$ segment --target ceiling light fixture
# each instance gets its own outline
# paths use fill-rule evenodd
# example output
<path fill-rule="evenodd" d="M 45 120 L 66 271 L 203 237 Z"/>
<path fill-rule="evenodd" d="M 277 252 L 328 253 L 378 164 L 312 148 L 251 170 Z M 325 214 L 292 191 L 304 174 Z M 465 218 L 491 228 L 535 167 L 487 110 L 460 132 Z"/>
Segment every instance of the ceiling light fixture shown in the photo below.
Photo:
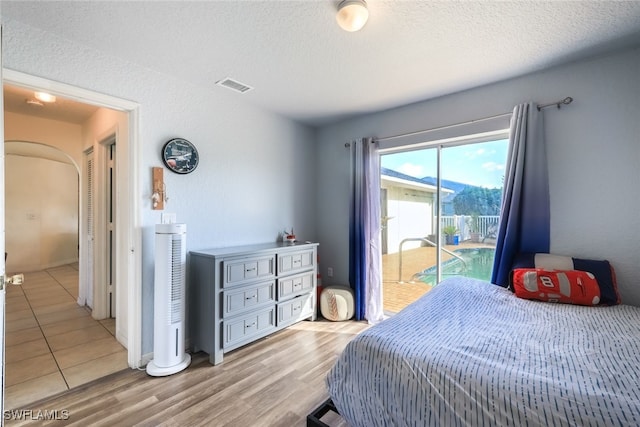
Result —
<path fill-rule="evenodd" d="M 40 101 L 47 103 L 52 103 L 56 101 L 56 97 L 55 96 L 48 93 L 42 92 L 35 92 L 34 97 Z"/>
<path fill-rule="evenodd" d="M 25 101 L 27 105 L 37 107 L 43 107 L 44 105 L 43 103 L 35 99 L 26 99 Z"/>
<path fill-rule="evenodd" d="M 338 12 L 336 18 L 340 27 L 346 31 L 353 32 L 360 30 L 367 22 L 369 14 L 365 0 L 342 0 L 338 6 Z"/>

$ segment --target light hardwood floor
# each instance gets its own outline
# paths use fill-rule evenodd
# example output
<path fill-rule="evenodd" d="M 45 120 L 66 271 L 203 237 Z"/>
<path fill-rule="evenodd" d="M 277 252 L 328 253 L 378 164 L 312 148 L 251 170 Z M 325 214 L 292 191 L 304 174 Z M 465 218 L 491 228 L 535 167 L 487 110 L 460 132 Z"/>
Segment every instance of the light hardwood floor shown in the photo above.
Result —
<path fill-rule="evenodd" d="M 223 363 L 216 366 L 210 365 L 206 353 L 195 353 L 191 364 L 186 370 L 168 377 L 150 377 L 143 371 L 125 370 L 50 398 L 26 406 L 21 409 L 32 410 L 31 414 L 46 410 L 68 419 L 53 421 L 6 421 L 7 425 L 141 426 L 263 426 L 301 427 L 306 425 L 306 416 L 329 397 L 324 382 L 327 373 L 344 347 L 354 336 L 368 327 L 366 322 L 331 322 L 320 320 L 314 322 L 304 321 L 225 355 Z M 334 426 L 345 426 L 344 421 L 330 412 L 323 420 Z"/>
<path fill-rule="evenodd" d="M 126 352 L 113 337 L 114 321 L 94 322 L 87 310 L 77 306 L 77 266 L 65 266 L 47 271 L 26 274 L 23 286 L 10 286 L 7 291 L 6 372 L 5 409 L 31 410 L 34 415 L 38 410 L 57 411 L 59 416 L 68 413 L 69 420 L 50 421 L 49 425 L 166 425 L 265 426 L 304 426 L 306 415 L 327 398 L 324 377 L 343 348 L 357 334 L 369 326 L 362 322 L 303 322 L 226 355 L 223 365 L 211 366 L 205 353 L 194 354 L 191 366 L 184 372 L 165 378 L 151 378 L 142 371 L 127 369 Z M 432 288 L 424 284 L 398 283 L 397 257 L 385 256 L 384 298 L 385 309 L 396 312 Z M 408 275 L 434 264 L 426 253 L 429 248 L 406 251 L 405 266 Z M 7 420 L 6 425 L 43 425 L 42 420 L 26 421 Z M 325 417 L 331 426 L 346 426 L 341 419 L 330 413 Z"/>
<path fill-rule="evenodd" d="M 97 321 L 92 318 L 88 309 L 77 305 L 78 279 L 77 265 L 66 265 L 46 270 L 25 274 L 24 283 L 18 286 L 8 285 L 6 294 L 5 367 L 5 409 L 14 409 L 127 368 L 127 351 L 114 339 L 115 319 Z"/>

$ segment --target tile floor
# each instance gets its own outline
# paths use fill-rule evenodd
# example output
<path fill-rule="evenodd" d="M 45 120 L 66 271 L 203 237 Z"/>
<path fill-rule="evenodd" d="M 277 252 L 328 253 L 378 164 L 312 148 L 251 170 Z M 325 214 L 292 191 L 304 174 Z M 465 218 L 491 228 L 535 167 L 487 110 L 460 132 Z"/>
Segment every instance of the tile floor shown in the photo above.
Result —
<path fill-rule="evenodd" d="M 89 382 L 106 375 L 127 368 L 127 350 L 115 340 L 115 319 L 97 321 L 92 318 L 88 308 L 78 306 L 78 266 L 73 264 L 25 274 L 24 283 L 18 286 L 8 285 L 6 295 L 5 366 L 5 409 L 23 408 L 30 403 Z"/>

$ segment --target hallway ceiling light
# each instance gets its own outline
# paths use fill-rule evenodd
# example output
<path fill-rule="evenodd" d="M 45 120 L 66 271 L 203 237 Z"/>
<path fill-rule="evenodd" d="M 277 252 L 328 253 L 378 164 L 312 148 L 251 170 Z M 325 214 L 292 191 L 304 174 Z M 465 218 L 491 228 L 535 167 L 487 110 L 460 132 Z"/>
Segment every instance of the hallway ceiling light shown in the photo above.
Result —
<path fill-rule="evenodd" d="M 336 18 L 340 27 L 346 31 L 353 32 L 360 30 L 367 22 L 369 14 L 365 0 L 343 0 L 338 6 L 338 12 Z"/>
<path fill-rule="evenodd" d="M 40 101 L 47 103 L 52 103 L 56 101 L 56 97 L 55 96 L 48 93 L 42 92 L 35 92 L 34 97 Z"/>

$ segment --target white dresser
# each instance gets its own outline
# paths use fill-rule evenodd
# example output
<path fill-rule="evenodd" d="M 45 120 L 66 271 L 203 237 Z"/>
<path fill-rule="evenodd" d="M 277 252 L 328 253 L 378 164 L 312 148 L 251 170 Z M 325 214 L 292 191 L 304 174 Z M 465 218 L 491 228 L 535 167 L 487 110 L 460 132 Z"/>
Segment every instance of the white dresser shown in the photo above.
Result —
<path fill-rule="evenodd" d="M 220 364 L 223 359 L 223 354 L 277 331 L 303 319 L 316 320 L 317 243 L 267 243 L 255 245 L 209 249 L 189 252 L 188 301 L 188 334 L 193 351 L 204 351 L 208 353 L 212 364 Z"/>

